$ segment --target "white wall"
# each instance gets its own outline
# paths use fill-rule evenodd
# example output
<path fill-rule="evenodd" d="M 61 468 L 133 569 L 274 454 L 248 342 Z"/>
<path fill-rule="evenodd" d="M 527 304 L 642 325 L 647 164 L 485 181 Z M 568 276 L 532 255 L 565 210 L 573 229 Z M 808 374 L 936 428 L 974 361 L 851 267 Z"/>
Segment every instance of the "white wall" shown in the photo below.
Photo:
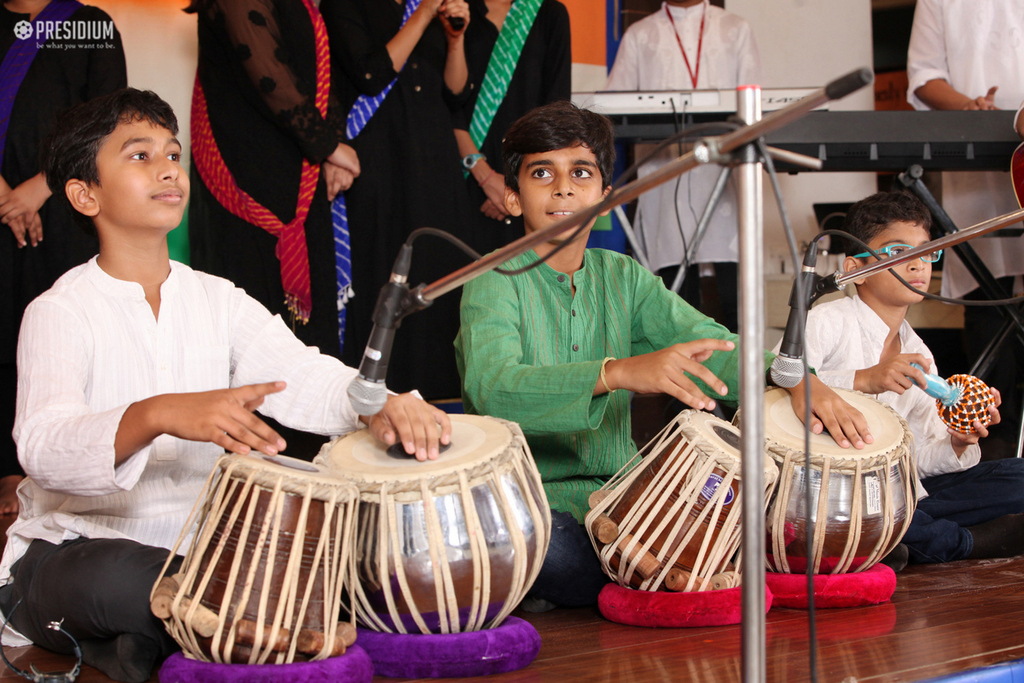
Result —
<path fill-rule="evenodd" d="M 189 0 L 88 0 L 89 4 L 99 7 L 111 16 L 121 35 L 126 55 L 128 84 L 136 88 L 153 90 L 172 106 L 178 118 L 180 130 L 178 136 L 183 145 L 183 161 L 187 163 L 190 146 L 189 124 L 192 90 L 197 62 L 197 20 L 195 14 L 186 14 L 181 10 L 189 4 Z"/>
<path fill-rule="evenodd" d="M 762 58 L 764 77 L 763 87 L 818 87 L 856 68 L 872 66 L 871 0 L 726 0 L 726 9 L 746 18 L 754 31 Z M 876 175 L 871 173 L 804 173 L 796 176 L 785 175 L 780 178 L 785 203 L 798 240 L 807 240 L 817 231 L 812 204 L 827 202 L 852 202 L 876 192 Z M 766 273 L 778 272 L 780 259 L 788 253 L 775 201 L 766 178 L 765 187 L 765 231 Z M 834 110 L 871 110 L 874 106 L 873 89 L 869 86 L 829 106 Z"/>

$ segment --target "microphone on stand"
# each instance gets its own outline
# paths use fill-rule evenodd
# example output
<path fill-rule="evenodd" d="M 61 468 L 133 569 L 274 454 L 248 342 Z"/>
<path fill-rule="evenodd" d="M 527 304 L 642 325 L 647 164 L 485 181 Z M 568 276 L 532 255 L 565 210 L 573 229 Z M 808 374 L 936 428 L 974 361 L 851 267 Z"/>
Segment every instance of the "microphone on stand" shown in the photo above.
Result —
<path fill-rule="evenodd" d="M 803 331 L 806 321 L 806 314 L 811 302 L 816 283 L 817 240 L 815 238 L 809 245 L 805 253 L 802 270 L 794 281 L 789 302 L 790 311 L 779 353 L 772 363 L 770 370 L 771 381 L 777 386 L 784 388 L 793 388 L 803 380 Z M 799 298 L 800 284 L 802 284 L 804 303 L 801 309 Z"/>
<path fill-rule="evenodd" d="M 373 327 L 359 366 L 358 375 L 349 385 L 347 393 L 351 403 L 357 414 L 364 416 L 371 416 L 379 412 L 387 400 L 388 394 L 385 382 L 388 364 L 395 333 L 403 317 L 414 310 L 421 308 L 410 300 L 407 280 L 411 265 L 412 247 L 408 244 L 403 244 L 396 259 L 389 282 L 381 289 L 373 316 Z"/>

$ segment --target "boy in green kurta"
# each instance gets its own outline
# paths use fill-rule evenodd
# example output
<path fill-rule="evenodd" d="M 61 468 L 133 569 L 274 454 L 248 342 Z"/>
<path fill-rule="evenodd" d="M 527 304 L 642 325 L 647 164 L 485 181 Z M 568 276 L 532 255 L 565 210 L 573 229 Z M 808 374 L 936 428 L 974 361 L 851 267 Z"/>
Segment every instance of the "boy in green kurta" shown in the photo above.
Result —
<path fill-rule="evenodd" d="M 527 437 L 553 510 L 552 540 L 544 565 L 530 596 L 561 605 L 593 604 L 606 579 L 581 523 L 588 508 L 587 499 L 637 451 L 630 434 L 629 393 L 666 393 L 697 409 L 714 409 L 715 398 L 735 404 L 739 396 L 737 337 L 666 289 L 660 279 L 623 254 L 585 247 L 591 224 L 574 240 L 556 252 L 560 237 L 510 261 L 504 268 L 517 269 L 549 256 L 547 262 L 511 278 L 492 271 L 465 285 L 461 307 L 461 328 L 455 344 L 466 412 L 500 417 L 518 422 Z M 612 126 L 604 117 L 561 101 L 528 112 L 507 131 L 504 143 L 506 205 L 510 213 L 523 216 L 527 233 L 541 229 L 601 200 L 610 190 L 614 154 Z M 872 440 L 862 416 L 814 377 L 812 389 L 813 430 L 818 434 L 825 425 L 841 445 L 861 447 Z M 803 385 L 792 391 L 794 407 L 803 414 Z M 774 355 L 765 353 L 765 369 Z"/>

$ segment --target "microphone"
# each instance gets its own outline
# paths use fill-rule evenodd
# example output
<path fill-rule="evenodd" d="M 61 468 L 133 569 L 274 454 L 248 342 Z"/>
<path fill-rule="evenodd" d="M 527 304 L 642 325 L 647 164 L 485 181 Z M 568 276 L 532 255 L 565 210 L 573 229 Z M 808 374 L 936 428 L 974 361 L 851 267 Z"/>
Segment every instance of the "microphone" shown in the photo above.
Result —
<path fill-rule="evenodd" d="M 400 325 L 401 318 L 409 311 L 406 305 L 408 291 L 407 280 L 411 265 L 412 247 L 408 244 L 403 244 L 396 259 L 389 282 L 381 289 L 373 316 L 373 327 L 359 366 L 358 376 L 350 383 L 347 392 L 350 402 L 358 415 L 371 416 L 379 412 L 386 402 L 388 394 L 385 382 L 390 354 L 395 332 Z"/>
<path fill-rule="evenodd" d="M 810 243 L 805 253 L 802 270 L 794 281 L 789 303 L 791 307 L 779 353 L 772 363 L 770 370 L 771 381 L 777 386 L 784 388 L 793 388 L 803 380 L 803 364 L 802 359 L 804 352 L 802 341 L 803 331 L 806 321 L 806 314 L 816 282 L 817 239 Z M 798 285 L 801 283 L 805 300 L 801 316 Z"/>
<path fill-rule="evenodd" d="M 448 22 L 452 29 L 456 31 L 459 31 L 463 29 L 465 25 L 465 19 L 462 17 L 455 16 L 457 17 L 449 17 Z"/>

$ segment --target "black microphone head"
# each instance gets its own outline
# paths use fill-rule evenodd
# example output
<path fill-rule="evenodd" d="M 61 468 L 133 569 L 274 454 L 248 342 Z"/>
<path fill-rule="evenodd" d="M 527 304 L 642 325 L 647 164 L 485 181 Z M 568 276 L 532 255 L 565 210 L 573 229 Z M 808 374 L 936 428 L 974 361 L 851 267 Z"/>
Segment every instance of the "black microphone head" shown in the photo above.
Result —
<path fill-rule="evenodd" d="M 447 20 L 452 29 L 456 31 L 459 31 L 463 29 L 465 25 L 465 19 L 462 17 L 451 17 Z"/>
<path fill-rule="evenodd" d="M 825 92 L 830 100 L 834 100 L 839 99 L 871 83 L 873 79 L 873 73 L 870 69 L 865 67 L 849 73 L 829 83 L 825 87 Z"/>

